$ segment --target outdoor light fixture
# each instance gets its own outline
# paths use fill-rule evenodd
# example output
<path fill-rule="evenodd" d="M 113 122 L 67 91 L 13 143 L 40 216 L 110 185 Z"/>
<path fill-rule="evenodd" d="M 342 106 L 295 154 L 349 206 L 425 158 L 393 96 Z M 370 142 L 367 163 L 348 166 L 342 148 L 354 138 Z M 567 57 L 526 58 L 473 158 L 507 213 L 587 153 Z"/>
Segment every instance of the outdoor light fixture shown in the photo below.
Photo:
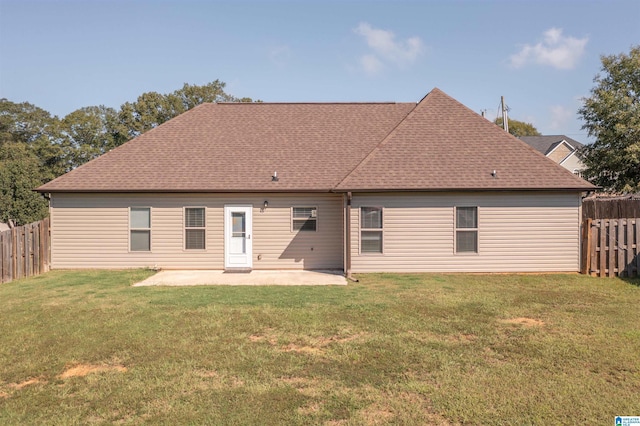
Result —
<path fill-rule="evenodd" d="M 265 209 L 267 208 L 269 203 L 267 202 L 269 201 L 265 200 L 263 206 L 264 204 L 264 209 Z"/>

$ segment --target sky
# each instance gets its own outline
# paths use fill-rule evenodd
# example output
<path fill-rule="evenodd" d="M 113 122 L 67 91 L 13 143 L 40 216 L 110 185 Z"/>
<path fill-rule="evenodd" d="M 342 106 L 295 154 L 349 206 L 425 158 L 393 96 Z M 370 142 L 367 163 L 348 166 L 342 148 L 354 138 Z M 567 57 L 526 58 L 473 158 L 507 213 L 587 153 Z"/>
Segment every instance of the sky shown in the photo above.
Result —
<path fill-rule="evenodd" d="M 226 93 L 271 102 L 417 102 L 435 87 L 492 120 L 498 116 L 501 96 L 505 98 L 510 118 L 532 123 L 542 134 L 563 134 L 584 143 L 591 142 L 576 112 L 594 85 L 593 80 L 601 69 L 600 55 L 628 53 L 632 45 L 640 44 L 640 0 L 562 1 L 492 1 L 488 0 L 414 1 L 285 1 L 103 0 L 63 1 L 0 0 L 0 98 L 34 104 L 61 118 L 79 108 L 98 104 L 116 108 L 146 92 L 170 93 L 187 83 L 202 85 L 217 79 L 226 83 Z"/>

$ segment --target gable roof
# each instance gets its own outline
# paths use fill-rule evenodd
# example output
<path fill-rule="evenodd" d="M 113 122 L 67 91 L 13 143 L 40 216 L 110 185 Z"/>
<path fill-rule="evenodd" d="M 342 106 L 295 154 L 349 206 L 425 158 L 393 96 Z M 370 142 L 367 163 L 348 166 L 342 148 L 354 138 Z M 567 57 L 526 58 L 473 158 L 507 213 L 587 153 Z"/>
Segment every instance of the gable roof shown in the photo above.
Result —
<path fill-rule="evenodd" d="M 564 135 L 546 135 L 542 136 L 522 136 L 520 139 L 538 151 L 546 155 L 552 151 L 560 144 L 564 141 L 568 143 L 574 150 L 582 148 L 584 145 L 577 141 Z"/>
<path fill-rule="evenodd" d="M 206 103 L 198 106 L 88 163 L 40 187 L 38 191 L 129 192 L 236 192 L 267 191 L 330 191 L 370 152 L 373 147 L 415 107 L 415 103 L 276 104 L 262 103 Z M 276 183 L 271 179 L 275 171 L 280 179 Z"/>
<path fill-rule="evenodd" d="M 473 190 L 594 189 L 592 185 L 569 172 L 534 150 L 529 146 L 437 89 L 430 92 L 392 133 L 372 151 L 366 159 L 339 185 L 338 189 L 362 190 Z M 495 169 L 496 176 L 491 175 Z"/>
<path fill-rule="evenodd" d="M 555 189 L 588 190 L 594 187 L 543 156 L 524 143 L 435 88 L 419 103 L 234 103 L 202 104 L 86 164 L 38 188 L 42 192 L 287 192 L 367 190 L 394 190 Z M 279 175 L 277 182 L 271 179 L 274 171 Z M 497 170 L 497 178 L 491 175 L 492 170 Z"/>

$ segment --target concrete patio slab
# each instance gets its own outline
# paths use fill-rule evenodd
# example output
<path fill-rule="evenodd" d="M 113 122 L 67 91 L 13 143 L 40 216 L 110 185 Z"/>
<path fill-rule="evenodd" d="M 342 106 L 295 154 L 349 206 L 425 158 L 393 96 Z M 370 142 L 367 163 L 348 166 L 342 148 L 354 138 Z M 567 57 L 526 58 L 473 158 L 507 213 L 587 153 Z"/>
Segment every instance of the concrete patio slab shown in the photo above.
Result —
<path fill-rule="evenodd" d="M 233 273 L 216 270 L 166 270 L 158 273 L 133 285 L 137 286 L 186 286 L 209 285 L 247 285 L 251 286 L 266 285 L 310 286 L 319 285 L 346 285 L 347 281 L 342 272 L 338 271 L 284 271 L 280 270 L 274 271 L 253 271 L 246 273 Z"/>

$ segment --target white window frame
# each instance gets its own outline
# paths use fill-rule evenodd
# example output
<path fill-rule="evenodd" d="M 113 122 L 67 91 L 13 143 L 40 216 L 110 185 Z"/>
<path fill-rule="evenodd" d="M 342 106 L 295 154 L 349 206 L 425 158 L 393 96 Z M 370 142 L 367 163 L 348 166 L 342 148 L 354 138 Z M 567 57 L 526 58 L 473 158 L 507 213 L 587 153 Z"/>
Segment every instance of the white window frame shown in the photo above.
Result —
<path fill-rule="evenodd" d="M 182 247 L 183 251 L 194 252 L 202 251 L 206 251 L 207 247 L 207 210 L 206 206 L 183 206 L 183 243 Z M 187 230 L 204 230 L 204 247 L 195 249 L 191 248 L 187 248 Z M 204 227 L 187 227 L 187 215 L 186 213 L 187 209 L 203 209 L 204 221 Z"/>
<path fill-rule="evenodd" d="M 305 206 L 292 206 L 290 210 L 290 214 L 291 220 L 290 229 L 292 233 L 305 232 L 318 232 L 319 226 L 318 212 L 319 210 L 317 206 L 312 206 L 309 205 Z M 311 230 L 297 229 L 294 228 L 294 221 L 301 221 L 302 219 L 294 217 L 294 209 L 315 209 L 315 218 L 312 214 L 312 218 L 315 222 L 315 230 Z M 306 221 L 311 219 L 305 219 Z"/>
<path fill-rule="evenodd" d="M 359 211 L 359 254 L 369 256 L 383 255 L 385 251 L 384 248 L 384 243 L 385 239 L 384 232 L 384 228 L 385 216 L 384 207 L 380 206 L 363 205 L 358 207 Z M 364 252 L 362 245 L 362 232 L 379 232 L 381 237 L 381 248 L 380 252 Z M 381 228 L 363 228 L 363 208 L 379 209 L 381 216 Z"/>
<path fill-rule="evenodd" d="M 152 252 L 153 247 L 152 240 L 152 210 L 151 206 L 130 206 L 128 209 L 128 229 L 129 227 L 128 236 L 128 252 L 133 253 L 147 253 Z M 147 231 L 149 234 L 149 250 L 131 250 L 131 237 L 132 231 Z M 149 213 L 149 228 L 133 228 L 131 222 L 131 213 L 133 209 L 148 209 Z"/>
<path fill-rule="evenodd" d="M 463 205 L 459 206 L 455 206 L 453 212 L 454 218 L 454 234 L 453 236 L 454 254 L 463 256 L 468 255 L 478 255 L 480 251 L 480 236 L 479 227 L 480 223 L 479 219 L 480 213 L 480 207 L 476 205 Z M 476 228 L 458 228 L 457 218 L 458 216 L 456 211 L 460 208 L 475 208 L 476 214 Z M 458 232 L 475 232 L 476 236 L 476 251 L 463 251 L 459 252 L 457 245 L 457 238 Z"/>

